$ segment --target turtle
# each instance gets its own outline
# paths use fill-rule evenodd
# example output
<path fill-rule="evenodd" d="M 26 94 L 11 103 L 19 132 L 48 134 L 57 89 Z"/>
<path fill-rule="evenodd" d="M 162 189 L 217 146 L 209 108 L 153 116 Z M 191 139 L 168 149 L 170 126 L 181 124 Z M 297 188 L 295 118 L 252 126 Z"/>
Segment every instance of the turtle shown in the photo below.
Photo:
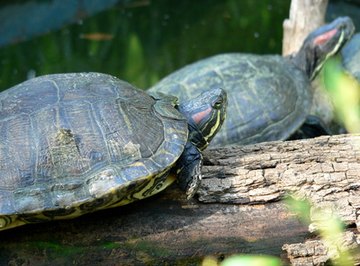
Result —
<path fill-rule="evenodd" d="M 70 73 L 45 75 L 28 80 L 0 93 L 0 229 L 2 230 L 29 223 L 72 218 L 94 211 L 124 205 L 150 196 L 161 191 L 177 179 L 180 187 L 185 190 L 188 198 L 192 197 L 198 188 L 201 178 L 202 155 L 201 151 L 205 149 L 224 121 L 227 103 L 226 92 L 220 88 L 211 89 L 190 100 L 178 103 L 176 97 L 159 93 L 149 94 L 113 76 L 100 73 Z"/>
<path fill-rule="evenodd" d="M 337 52 L 341 47 L 351 36 L 354 30 L 354 26 L 351 19 L 346 16 L 335 20 L 331 23 L 320 27 L 309 34 L 296 54 L 284 57 L 279 55 L 262 55 L 243 53 L 228 53 L 215 55 L 188 65 L 170 74 L 151 87 L 148 91 L 168 93 L 177 96 L 182 100 L 186 100 L 192 95 L 197 95 L 207 88 L 220 87 L 227 91 L 229 105 L 226 120 L 222 128 L 212 141 L 211 146 L 222 146 L 230 144 L 238 144 L 242 145 L 275 140 L 284 140 L 289 138 L 306 120 L 312 105 L 312 94 L 310 81 L 317 75 L 326 59 Z M 310 118 L 310 126 L 315 119 Z"/>
<path fill-rule="evenodd" d="M 349 73 L 354 77 L 360 82 L 360 33 L 356 33 L 344 47 L 341 51 L 342 63 L 346 71 Z"/>

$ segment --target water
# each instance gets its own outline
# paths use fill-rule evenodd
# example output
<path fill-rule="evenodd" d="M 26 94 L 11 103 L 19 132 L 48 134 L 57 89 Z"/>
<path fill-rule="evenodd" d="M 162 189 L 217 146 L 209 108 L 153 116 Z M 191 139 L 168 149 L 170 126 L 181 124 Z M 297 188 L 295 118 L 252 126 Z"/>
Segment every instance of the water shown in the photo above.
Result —
<path fill-rule="evenodd" d="M 0 1 L 0 91 L 35 76 L 54 73 L 93 71 L 108 73 L 130 82 L 144 90 L 169 73 L 187 64 L 211 55 L 229 52 L 245 52 L 261 54 L 281 53 L 282 37 L 282 23 L 288 16 L 290 0 L 183 0 L 179 1 L 167 0 L 11 0 Z M 340 15 L 351 15 L 356 25 L 360 25 L 360 4 L 358 0 L 348 1 L 330 0 L 327 17 L 329 21 Z"/>
<path fill-rule="evenodd" d="M 75 24 L 51 26 L 53 16 L 69 16 L 65 0 L 63 11 L 59 11 L 40 24 L 40 31 L 50 31 L 37 37 L 35 33 L 28 36 L 20 35 L 13 39 L 27 38 L 28 40 L 0 47 L 0 91 L 32 77 L 45 74 L 71 72 L 94 71 L 112 74 L 141 88 L 145 89 L 167 74 L 186 64 L 211 55 L 228 52 L 281 53 L 282 22 L 288 15 L 290 0 L 199 0 L 195 1 L 185 0 L 180 1 L 160 0 L 119 0 L 117 4 L 92 16 L 85 17 L 79 12 L 72 19 Z M 12 31 L 26 24 L 32 29 L 24 13 L 19 16 L 12 16 L 16 19 Z M 19 6 L 26 4 L 49 4 L 49 9 L 60 0 L 43 0 L 41 1 L 17 1 Z M 10 5 L 1 4 L 0 11 Z M 34 17 L 40 20 L 41 14 Z M 7 18 L 0 17 L 0 21 Z M 31 32 L 37 32 L 34 28 Z"/>

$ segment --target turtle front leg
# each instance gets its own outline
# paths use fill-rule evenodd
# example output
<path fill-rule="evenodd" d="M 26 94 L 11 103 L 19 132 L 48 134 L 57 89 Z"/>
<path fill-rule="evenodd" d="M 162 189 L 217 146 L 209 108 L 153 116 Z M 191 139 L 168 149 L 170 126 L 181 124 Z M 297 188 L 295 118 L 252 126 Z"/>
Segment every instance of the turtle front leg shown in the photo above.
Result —
<path fill-rule="evenodd" d="M 198 189 L 202 178 L 201 173 L 202 164 L 203 158 L 201 152 L 193 143 L 189 142 L 186 145 L 184 150 L 177 163 L 177 177 L 178 183 L 181 189 L 185 191 L 188 199 L 192 198 Z"/>

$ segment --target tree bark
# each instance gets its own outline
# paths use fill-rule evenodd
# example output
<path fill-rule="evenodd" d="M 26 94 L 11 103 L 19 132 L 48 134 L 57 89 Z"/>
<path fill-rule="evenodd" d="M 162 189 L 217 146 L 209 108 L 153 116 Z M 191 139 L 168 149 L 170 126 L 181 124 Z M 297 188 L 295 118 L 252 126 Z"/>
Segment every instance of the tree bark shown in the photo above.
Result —
<path fill-rule="evenodd" d="M 289 15 L 289 19 L 285 20 L 283 24 L 284 31 L 283 44 L 283 55 L 289 55 L 298 51 L 307 35 L 312 31 L 320 26 L 324 24 L 326 9 L 329 0 L 292 0 L 291 3 Z"/>
<path fill-rule="evenodd" d="M 316 217 L 316 209 L 325 207 L 332 212 L 337 214 L 348 225 L 346 246 L 356 248 L 358 235 L 360 196 L 360 135 L 341 135 L 314 139 L 282 142 L 272 142 L 246 146 L 236 146 L 206 150 L 203 171 L 203 180 L 196 199 L 188 201 L 175 185 L 156 196 L 130 205 L 99 212 L 84 216 L 78 219 L 25 226 L 0 232 L 0 264 L 21 265 L 61 265 L 65 264 L 84 265 L 158 265 L 171 264 L 197 265 L 207 255 L 216 256 L 219 260 L 231 254 L 238 253 L 267 254 L 280 256 L 285 260 L 289 259 L 295 265 L 314 265 L 327 261 L 331 256 L 322 245 L 321 240 L 308 231 L 308 225 L 302 224 L 293 213 L 289 211 L 281 200 L 287 193 L 310 199 L 314 204 L 311 219 L 314 224 L 327 217 Z"/>
<path fill-rule="evenodd" d="M 341 248 L 357 249 L 357 254 L 360 254 L 358 247 L 359 237 L 358 233 L 360 206 L 360 135 L 347 136 L 340 135 L 331 137 L 326 137 L 290 142 L 272 142 L 242 147 L 231 147 L 211 151 L 209 165 L 204 169 L 205 177 L 199 192 L 199 201 L 208 203 L 217 202 L 240 204 L 262 204 L 269 206 L 278 201 L 288 193 L 298 197 L 309 199 L 313 204 L 310 213 L 313 231 L 318 228 L 318 224 L 337 215 L 350 228 L 356 228 L 355 233 L 350 229 L 345 232 L 341 242 Z M 306 241 L 294 244 L 287 244 L 283 246 L 292 265 L 322 265 L 330 259 L 336 259 L 339 254 L 330 252 L 321 240 Z M 320 209 L 326 210 L 320 217 L 318 213 Z M 360 263 L 360 257 L 354 257 L 355 262 Z"/>

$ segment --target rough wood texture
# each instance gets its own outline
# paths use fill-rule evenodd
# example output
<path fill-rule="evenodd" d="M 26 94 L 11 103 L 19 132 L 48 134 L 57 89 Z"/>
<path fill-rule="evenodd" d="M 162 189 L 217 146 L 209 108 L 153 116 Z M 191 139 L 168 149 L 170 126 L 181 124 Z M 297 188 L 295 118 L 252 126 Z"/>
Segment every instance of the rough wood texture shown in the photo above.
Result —
<path fill-rule="evenodd" d="M 289 142 L 277 142 L 259 144 L 251 146 L 226 148 L 211 151 L 209 155 L 209 166 L 205 167 L 205 176 L 199 194 L 199 200 L 203 202 L 219 202 L 241 204 L 256 204 L 263 203 L 267 205 L 282 198 L 285 194 L 290 193 L 301 198 L 308 198 L 313 204 L 310 216 L 312 223 L 311 227 L 314 232 L 318 224 L 325 220 L 337 215 L 349 226 L 359 227 L 360 199 L 360 135 L 351 136 L 339 135 L 340 136 L 327 137 Z M 324 250 L 324 244 L 319 240 L 310 244 L 306 242 L 293 245 L 287 245 L 288 257 L 294 265 L 320 265 L 331 258 L 335 259 L 338 254 L 329 254 L 328 250 L 319 253 L 318 250 Z M 359 244 L 357 232 L 353 236 L 351 241 L 345 241 L 345 247 L 355 248 Z M 299 252 L 305 245 L 307 253 Z M 327 210 L 319 215 L 319 209 Z"/>
<path fill-rule="evenodd" d="M 257 204 L 280 200 L 282 196 L 289 192 L 301 197 L 308 197 L 316 207 L 323 207 L 328 206 L 339 214 L 347 224 L 359 223 L 357 210 L 360 206 L 360 159 L 360 136 L 356 135 L 350 136 L 340 135 L 338 136 L 317 138 L 313 139 L 288 142 L 271 142 L 242 147 L 231 147 L 208 151 L 209 164 L 204 169 L 204 179 L 198 193 L 200 202 L 218 202 L 242 204 Z"/>
<path fill-rule="evenodd" d="M 281 201 L 282 196 L 289 192 L 309 198 L 314 202 L 313 223 L 326 217 L 316 217 L 316 208 L 326 206 L 331 210 L 338 213 L 348 225 L 352 225 L 354 242 L 350 246 L 356 248 L 358 233 L 354 228 L 360 223 L 358 217 L 360 202 L 360 135 L 347 136 L 346 135 L 288 142 L 273 142 L 241 147 L 230 147 L 207 151 L 202 186 L 199 191 L 199 200 L 186 201 L 183 194 L 175 186 L 152 198 L 130 205 L 85 216 L 79 219 L 27 226 L 0 232 L 0 264 L 24 265 L 45 264 L 60 265 L 64 264 L 87 265 L 101 264 L 112 265 L 161 265 L 165 264 L 196 265 L 207 255 L 214 255 L 220 258 L 233 253 L 263 253 L 287 257 L 296 265 L 301 258 L 310 262 L 306 265 L 315 265 L 319 261 L 326 261 L 331 257 L 328 253 L 301 252 L 302 243 L 307 239 L 313 240 L 314 235 L 308 232 L 307 225 L 303 225 L 289 212 Z M 311 242 L 314 250 L 323 250 L 321 243 Z M 285 243 L 284 249 L 288 251 L 288 256 L 281 252 Z"/>
<path fill-rule="evenodd" d="M 283 55 L 288 55 L 298 51 L 302 43 L 305 38 L 311 31 L 320 26 L 324 24 L 324 21 L 328 0 L 292 0 L 291 3 L 289 15 L 289 19 L 285 20 L 283 24 L 284 33 L 283 42 Z"/>
<path fill-rule="evenodd" d="M 199 203 L 195 200 L 188 202 L 184 199 L 183 193 L 173 187 L 160 195 L 134 204 L 85 216 L 75 220 L 25 226 L 0 232 L 0 265 L 76 265 L 198 265 L 206 255 L 216 256 L 220 259 L 225 256 L 235 253 L 250 253 L 254 254 L 263 253 L 275 255 L 281 255 L 283 243 L 295 243 L 304 241 L 309 234 L 306 227 L 299 222 L 280 202 L 267 205 L 203 204 Z"/>
<path fill-rule="evenodd" d="M 308 240 L 303 243 L 290 244 L 286 244 L 282 247 L 287 253 L 292 266 L 317 265 L 323 265 L 331 259 L 338 260 L 338 251 L 333 252 L 329 251 L 329 248 L 324 244 L 322 240 Z M 343 250 L 356 249 L 358 248 L 357 239 L 356 234 L 350 231 L 346 231 L 343 235 L 339 242 L 340 242 L 339 248 Z M 350 263 L 346 265 L 353 265 Z M 338 265 L 343 265 L 342 263 Z M 353 259 L 356 260 L 356 257 Z"/>

